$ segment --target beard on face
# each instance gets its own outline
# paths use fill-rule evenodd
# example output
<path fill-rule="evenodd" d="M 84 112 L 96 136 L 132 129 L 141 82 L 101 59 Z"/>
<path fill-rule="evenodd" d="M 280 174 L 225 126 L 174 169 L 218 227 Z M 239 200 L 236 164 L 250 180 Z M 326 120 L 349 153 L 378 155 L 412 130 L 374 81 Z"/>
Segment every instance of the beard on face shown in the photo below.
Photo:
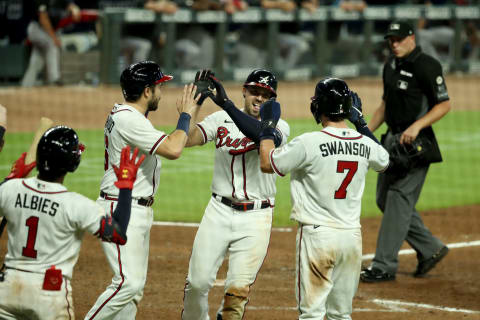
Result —
<path fill-rule="evenodd" d="M 147 110 L 150 111 L 154 111 L 158 109 L 158 103 L 160 99 L 155 97 L 152 97 L 148 102 L 147 106 Z"/>

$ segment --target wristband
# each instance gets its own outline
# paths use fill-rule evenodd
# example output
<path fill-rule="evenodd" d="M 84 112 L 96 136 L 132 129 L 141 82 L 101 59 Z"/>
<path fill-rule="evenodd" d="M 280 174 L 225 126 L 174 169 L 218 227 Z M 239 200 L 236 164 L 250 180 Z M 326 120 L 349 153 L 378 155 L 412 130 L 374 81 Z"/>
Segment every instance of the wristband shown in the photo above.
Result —
<path fill-rule="evenodd" d="M 188 136 L 190 121 L 192 116 L 187 113 L 183 112 L 180 115 L 177 125 L 176 130 L 183 130 Z"/>
<path fill-rule="evenodd" d="M 0 140 L 2 140 L 4 135 L 6 131 L 6 128 L 2 126 L 0 126 Z"/>

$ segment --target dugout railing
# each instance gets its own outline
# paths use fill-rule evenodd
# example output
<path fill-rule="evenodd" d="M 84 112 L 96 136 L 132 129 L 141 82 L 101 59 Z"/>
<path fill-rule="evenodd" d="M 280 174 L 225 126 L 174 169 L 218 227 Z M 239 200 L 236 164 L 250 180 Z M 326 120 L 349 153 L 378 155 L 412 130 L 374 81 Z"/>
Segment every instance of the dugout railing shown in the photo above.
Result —
<path fill-rule="evenodd" d="M 386 21 L 397 19 L 406 19 L 415 21 L 422 17 L 432 20 L 454 20 L 455 36 L 454 62 L 443 65 L 447 72 L 457 71 L 471 73 L 480 72 L 479 61 L 463 61 L 461 55 L 463 24 L 465 20 L 480 20 L 480 6 L 442 6 L 404 5 L 400 6 L 369 6 L 362 12 L 348 12 L 336 7 L 322 6 L 312 13 L 302 9 L 289 13 L 278 10 L 264 10 L 260 8 L 251 8 L 246 11 L 229 15 L 222 11 L 211 11 L 197 12 L 182 8 L 172 15 L 160 15 L 144 9 L 120 9 L 110 8 L 105 10 L 102 16 L 103 33 L 101 44 L 100 80 L 104 83 L 118 83 L 119 73 L 116 63 L 120 46 L 121 28 L 123 23 L 154 23 L 157 32 L 161 30 L 167 33 L 166 42 L 161 51 L 163 64 L 163 68 L 174 75 L 179 82 L 186 82 L 192 80 L 196 70 L 177 70 L 174 63 L 176 32 L 178 24 L 203 23 L 215 23 L 215 64 L 213 68 L 218 76 L 230 80 L 239 80 L 244 79 L 249 70 L 224 68 L 225 50 L 224 52 L 228 23 L 253 23 L 266 22 L 268 30 L 266 46 L 269 64 L 265 67 L 274 70 L 280 79 L 308 79 L 326 74 L 342 77 L 353 77 L 361 75 L 379 75 L 382 63 L 374 62 L 370 58 L 374 41 L 374 21 Z M 310 22 L 314 24 L 312 48 L 314 59 L 312 64 L 286 70 L 275 64 L 275 57 L 279 50 L 275 49 L 279 26 L 283 22 L 295 22 L 293 21 Z M 323 48 L 329 45 L 326 36 L 327 22 L 332 21 L 355 21 L 363 19 L 363 43 L 358 63 L 343 65 L 332 65 L 326 59 Z"/>

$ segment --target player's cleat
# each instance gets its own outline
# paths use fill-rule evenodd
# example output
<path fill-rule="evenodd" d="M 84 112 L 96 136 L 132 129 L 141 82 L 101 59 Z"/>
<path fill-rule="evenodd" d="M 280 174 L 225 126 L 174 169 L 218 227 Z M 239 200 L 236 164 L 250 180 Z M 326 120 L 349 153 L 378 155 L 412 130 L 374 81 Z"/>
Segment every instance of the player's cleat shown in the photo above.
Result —
<path fill-rule="evenodd" d="M 363 270 L 360 275 L 360 279 L 362 282 L 371 283 L 390 281 L 396 280 L 395 279 L 395 275 L 393 274 L 388 273 L 376 268 L 374 268 L 370 266 L 366 269 Z"/>
<path fill-rule="evenodd" d="M 449 250 L 447 246 L 444 246 L 430 258 L 418 263 L 417 268 L 414 274 L 414 277 L 422 277 L 435 267 L 435 265 L 439 262 L 448 254 Z"/>

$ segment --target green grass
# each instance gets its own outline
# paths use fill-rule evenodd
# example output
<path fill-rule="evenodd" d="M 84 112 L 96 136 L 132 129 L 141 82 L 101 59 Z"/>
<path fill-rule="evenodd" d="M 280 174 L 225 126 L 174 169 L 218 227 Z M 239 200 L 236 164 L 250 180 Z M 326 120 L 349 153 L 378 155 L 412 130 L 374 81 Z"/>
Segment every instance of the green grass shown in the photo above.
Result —
<path fill-rule="evenodd" d="M 422 210 L 480 203 L 478 172 L 480 172 L 480 111 L 456 111 L 449 114 L 434 126 L 444 159 L 444 163 L 432 165 L 417 208 Z M 156 196 L 154 207 L 156 220 L 194 222 L 200 221 L 211 194 L 210 187 L 212 177 L 214 156 L 214 144 L 210 143 L 205 146 L 186 149 L 179 160 L 171 161 L 163 159 L 159 191 Z M 87 147 L 78 170 L 73 174 L 68 175 L 65 182 L 69 190 L 79 192 L 94 200 L 98 196 L 99 186 L 103 173 L 103 130 L 78 130 L 80 138 Z M 12 164 L 22 152 L 28 149 L 33 133 L 7 133 L 6 142 L 0 162 L 0 175 L 6 176 Z M 274 225 L 279 226 L 291 225 L 289 218 L 291 206 L 289 188 L 289 176 L 277 179 L 277 192 Z M 376 173 L 371 171 L 367 176 L 362 206 L 362 217 L 381 215 L 375 203 Z M 289 120 L 291 131 L 290 139 L 304 132 L 320 129 L 311 118 L 304 120 Z M 375 132 L 378 136 L 385 131 L 385 126 Z M 170 132 L 174 127 L 161 127 L 165 132 Z"/>

